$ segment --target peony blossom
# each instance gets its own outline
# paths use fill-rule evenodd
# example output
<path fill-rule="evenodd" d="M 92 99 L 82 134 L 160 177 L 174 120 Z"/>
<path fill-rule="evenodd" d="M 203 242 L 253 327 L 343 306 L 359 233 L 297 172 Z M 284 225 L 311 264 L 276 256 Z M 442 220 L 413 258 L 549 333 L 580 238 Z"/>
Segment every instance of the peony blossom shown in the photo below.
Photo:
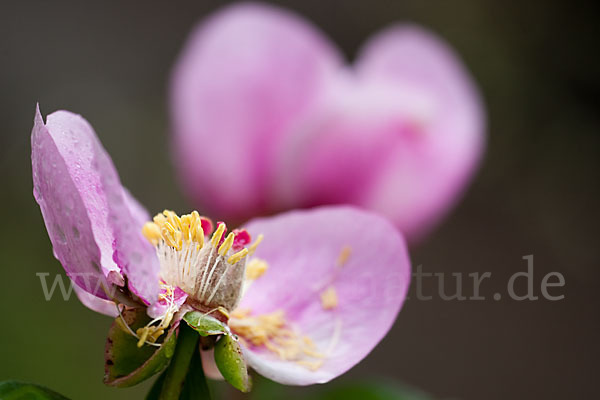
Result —
<path fill-rule="evenodd" d="M 352 204 L 383 214 L 412 240 L 421 238 L 454 204 L 473 174 L 482 153 L 484 138 L 484 114 L 478 92 L 469 74 L 451 48 L 432 33 L 413 25 L 395 25 L 375 35 L 364 45 L 353 65 L 348 65 L 338 49 L 313 25 L 290 12 L 266 5 L 244 4 L 229 7 L 207 19 L 192 32 L 174 68 L 171 84 L 172 137 L 176 164 L 185 190 L 197 206 L 213 215 L 240 220 L 259 214 L 270 214 L 281 210 L 327 204 Z M 206 192 L 216 194 L 207 198 Z"/>
<path fill-rule="evenodd" d="M 152 218 L 122 185 L 114 165 L 88 122 L 78 115 L 63 110 L 50 114 L 45 123 L 38 107 L 36 111 L 31 141 L 34 194 L 39 205 L 56 256 L 73 282 L 82 303 L 91 309 L 117 318 L 112 330 L 114 336 L 133 335 L 140 351 L 165 345 L 173 330 L 196 314 L 224 324 L 218 334 L 236 334 L 246 363 L 259 373 L 281 383 L 303 385 L 326 382 L 345 372 L 365 357 L 390 329 L 405 298 L 410 276 L 410 265 L 404 240 L 394 227 L 381 217 L 349 206 L 329 206 L 251 220 L 241 228 L 230 230 L 223 221 L 216 224 L 195 212 L 180 216 L 168 209 Z M 150 323 L 135 328 L 122 314 L 133 308 L 147 313 Z M 107 352 L 111 366 L 118 357 L 110 338 Z M 209 366 L 210 343 L 202 341 L 205 364 Z M 141 366 L 155 373 L 160 369 L 154 360 Z M 126 382 L 120 377 L 111 381 L 116 385 L 137 383 L 141 378 Z"/>

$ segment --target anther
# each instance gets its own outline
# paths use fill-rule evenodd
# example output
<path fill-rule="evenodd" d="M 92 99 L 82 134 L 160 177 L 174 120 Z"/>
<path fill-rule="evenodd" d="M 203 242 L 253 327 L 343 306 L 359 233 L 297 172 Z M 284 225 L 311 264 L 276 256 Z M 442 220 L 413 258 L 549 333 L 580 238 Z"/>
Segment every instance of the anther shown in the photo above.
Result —
<path fill-rule="evenodd" d="M 260 233 L 255 241 L 255 242 L 248 247 L 249 253 L 249 255 L 253 255 L 256 250 L 256 249 L 258 246 L 262 241 L 264 237 L 264 235 Z"/>
<path fill-rule="evenodd" d="M 152 222 L 148 222 L 143 226 L 142 230 L 142 234 L 155 246 L 157 245 L 160 238 L 161 238 L 161 234 L 160 229 L 156 223 Z"/>
<path fill-rule="evenodd" d="M 232 246 L 234 241 L 235 235 L 232 231 L 226 238 L 225 240 L 220 247 L 219 246 L 218 252 L 221 256 L 225 256 Z"/>
<path fill-rule="evenodd" d="M 224 232 L 226 228 L 225 224 L 221 223 L 219 223 L 217 229 L 213 235 L 211 240 L 211 244 L 215 247 L 219 244 Z"/>
<path fill-rule="evenodd" d="M 227 262 L 232 265 L 238 262 L 246 256 L 249 252 L 250 251 L 246 248 L 245 248 L 240 251 L 234 254 L 228 258 Z"/>

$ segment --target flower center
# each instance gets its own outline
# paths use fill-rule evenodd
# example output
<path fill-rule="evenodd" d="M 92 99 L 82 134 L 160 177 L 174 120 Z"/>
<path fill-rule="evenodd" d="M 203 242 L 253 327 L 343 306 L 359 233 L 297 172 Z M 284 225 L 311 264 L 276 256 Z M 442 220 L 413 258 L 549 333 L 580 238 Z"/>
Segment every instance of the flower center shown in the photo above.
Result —
<path fill-rule="evenodd" d="M 199 215 L 196 211 L 180 217 L 174 212 L 166 210 L 153 218 L 153 222 L 146 223 L 142 231 L 145 237 L 155 246 L 160 263 L 160 275 L 165 284 L 183 290 L 188 296 L 188 304 L 201 311 L 207 311 L 222 307 L 228 312 L 233 310 L 238 304 L 241 297 L 248 255 L 253 253 L 262 238 L 261 234 L 255 243 L 247 247 L 252 239 L 246 230 L 235 230 L 228 235 L 225 223 L 219 222 L 215 231 L 212 235 L 212 221 Z"/>

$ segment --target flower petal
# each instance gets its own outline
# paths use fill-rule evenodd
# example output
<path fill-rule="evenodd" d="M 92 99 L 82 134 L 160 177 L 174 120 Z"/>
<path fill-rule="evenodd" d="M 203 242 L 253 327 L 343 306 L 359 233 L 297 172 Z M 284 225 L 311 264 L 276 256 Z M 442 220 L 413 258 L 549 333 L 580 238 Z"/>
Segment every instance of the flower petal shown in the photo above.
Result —
<path fill-rule="evenodd" d="M 202 364 L 205 376 L 210 379 L 217 380 L 224 380 L 224 379 L 218 368 L 214 359 L 214 349 L 210 349 L 208 350 L 204 350 L 200 351 L 201 356 Z"/>
<path fill-rule="evenodd" d="M 447 212 L 464 188 L 475 168 L 483 150 L 484 117 L 479 96 L 469 75 L 451 49 L 431 34 L 414 27 L 397 27 L 385 31 L 370 41 L 357 62 L 354 72 L 339 75 L 336 84 L 332 84 L 320 113 L 313 117 L 309 127 L 288 142 L 278 179 L 280 187 L 286 198 L 285 207 L 312 206 L 321 204 L 350 203 L 379 212 L 391 219 L 410 240 L 418 240 Z"/>
<path fill-rule="evenodd" d="M 290 212 L 270 218 L 252 220 L 245 228 L 253 235 L 264 234 L 264 238 L 255 255 L 269 264 L 266 274 L 254 282 L 242 300 L 241 309 L 249 308 L 255 316 L 284 309 L 287 320 L 302 334 L 311 338 L 320 352 L 326 355 L 323 365 L 314 371 L 290 361 L 283 361 L 264 349 L 244 347 L 244 354 L 249 364 L 259 373 L 279 383 L 301 385 L 326 382 L 345 372 L 365 357 L 385 335 L 391 327 L 405 298 L 410 278 L 410 263 L 403 238 L 387 220 L 371 213 L 354 208 L 337 206 Z M 320 297 L 327 288 L 333 288 L 337 296 L 337 306 L 325 308 Z"/>
<path fill-rule="evenodd" d="M 141 235 L 143 209 L 122 186 L 111 160 L 99 141 L 92 127 L 81 116 L 65 111 L 58 111 L 49 115 L 45 125 L 38 107 L 32 134 L 32 160 L 34 180 L 34 194 L 40 206 L 57 257 L 71 278 L 81 287 L 97 297 L 107 298 L 100 283 L 105 278 L 112 284 L 123 285 L 122 271 L 127 275 L 130 289 L 147 302 L 155 301 L 158 290 L 158 261 L 153 248 Z M 90 284 L 83 281 L 82 275 L 94 279 Z"/>
<path fill-rule="evenodd" d="M 84 174 L 82 164 L 71 162 L 79 152 L 88 166 L 91 162 L 90 151 L 85 143 L 79 151 L 74 131 L 70 129 L 59 129 L 54 125 L 51 130 L 45 123 L 37 106 L 31 140 L 34 195 L 39 205 L 53 248 L 54 255 L 62 264 L 67 274 L 76 284 L 87 292 L 102 298 L 108 298 L 102 287 L 105 283 L 105 276 L 111 271 L 119 270 L 112 260 L 112 245 L 105 219 L 105 207 L 102 201 L 93 201 L 83 193 L 94 193 L 99 181 Z"/>
<path fill-rule="evenodd" d="M 292 133 L 297 125 L 318 103 L 324 85 L 341 64 L 341 58 L 336 49 L 311 25 L 288 12 L 271 6 L 253 4 L 233 5 L 212 16 L 192 33 L 174 69 L 171 85 L 171 112 L 177 165 L 183 177 L 183 186 L 196 203 L 203 205 L 203 210 L 218 218 L 241 219 L 263 212 L 269 207 L 269 196 L 274 160 L 283 137 Z"/>
<path fill-rule="evenodd" d="M 152 220 L 151 216 L 143 205 L 123 186 L 123 198 L 128 208 L 133 219 L 138 227 L 142 227 L 147 222 Z"/>
<path fill-rule="evenodd" d="M 147 305 L 152 304 L 158 300 L 159 289 L 159 261 L 154 247 L 142 234 L 143 225 L 150 219 L 148 213 L 141 206 L 121 184 L 120 179 L 110 157 L 98 142 L 95 157 L 96 167 L 101 179 L 107 202 L 108 210 L 108 217 L 114 238 L 113 247 L 114 251 L 113 258 L 128 279 L 128 288 Z"/>
<path fill-rule="evenodd" d="M 112 301 L 103 299 L 89 293 L 81 288 L 77 285 L 73 285 L 73 288 L 78 298 L 83 305 L 92 310 L 99 313 L 112 317 L 116 317 L 118 314 L 115 303 Z"/>
<path fill-rule="evenodd" d="M 154 302 L 151 306 L 147 308 L 147 314 L 152 318 L 158 318 L 163 317 L 170 308 L 174 305 L 176 310 L 180 310 L 181 306 L 184 304 L 187 299 L 188 295 L 182 290 L 179 287 L 171 288 L 173 295 L 172 299 L 167 299 L 168 292 L 166 286 L 160 289 L 159 295 L 165 295 L 165 297 L 159 296 L 159 300 Z M 172 300 L 173 304 L 170 304 Z"/>
<path fill-rule="evenodd" d="M 361 204 L 391 217 L 404 232 L 412 237 L 421 237 L 453 205 L 471 177 L 482 155 L 485 139 L 485 115 L 481 98 L 471 76 L 453 50 L 434 34 L 416 26 L 402 25 L 389 28 L 373 38 L 366 44 L 355 66 L 360 79 L 387 84 L 390 90 L 416 92 L 430 104 L 421 115 L 415 114 L 421 138 L 407 140 L 398 155 L 387 167 L 373 187 L 370 197 Z"/>

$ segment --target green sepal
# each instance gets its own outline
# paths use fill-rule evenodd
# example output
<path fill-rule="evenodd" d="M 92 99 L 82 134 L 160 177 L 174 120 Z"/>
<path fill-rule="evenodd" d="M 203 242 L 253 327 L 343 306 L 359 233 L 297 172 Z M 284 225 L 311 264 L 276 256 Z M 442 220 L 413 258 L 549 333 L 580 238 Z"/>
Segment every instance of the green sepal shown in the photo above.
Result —
<path fill-rule="evenodd" d="M 137 347 L 138 340 L 128 330 L 125 323 L 135 332 L 139 328 L 145 326 L 150 320 L 143 308 L 133 309 L 127 308 L 122 311 L 123 321 L 120 316 L 116 318 L 111 327 L 108 334 L 105 351 L 105 370 L 104 383 L 110 386 L 127 387 L 135 385 L 149 378 L 155 374 L 165 369 L 173 355 L 177 339 L 176 330 L 176 324 L 172 325 L 169 331 L 165 334 L 160 347 L 145 344 L 141 347 Z"/>
<path fill-rule="evenodd" d="M 33 384 L 11 381 L 6 381 L 4 382 L 0 382 L 0 399 L 5 400 L 20 400 L 24 399 L 33 400 L 68 400 L 67 398 L 51 390 L 41 386 Z"/>
<path fill-rule="evenodd" d="M 226 326 L 221 322 L 217 319 L 211 316 L 201 312 L 197 311 L 191 311 L 186 313 L 183 319 L 191 328 L 198 332 L 201 336 L 205 336 L 227 334 L 228 330 Z"/>
<path fill-rule="evenodd" d="M 225 380 L 237 389 L 245 393 L 251 391 L 251 379 L 248 373 L 247 366 L 245 361 L 238 340 L 232 335 L 223 335 L 220 340 L 216 343 L 214 350 L 214 357 L 218 368 Z"/>

